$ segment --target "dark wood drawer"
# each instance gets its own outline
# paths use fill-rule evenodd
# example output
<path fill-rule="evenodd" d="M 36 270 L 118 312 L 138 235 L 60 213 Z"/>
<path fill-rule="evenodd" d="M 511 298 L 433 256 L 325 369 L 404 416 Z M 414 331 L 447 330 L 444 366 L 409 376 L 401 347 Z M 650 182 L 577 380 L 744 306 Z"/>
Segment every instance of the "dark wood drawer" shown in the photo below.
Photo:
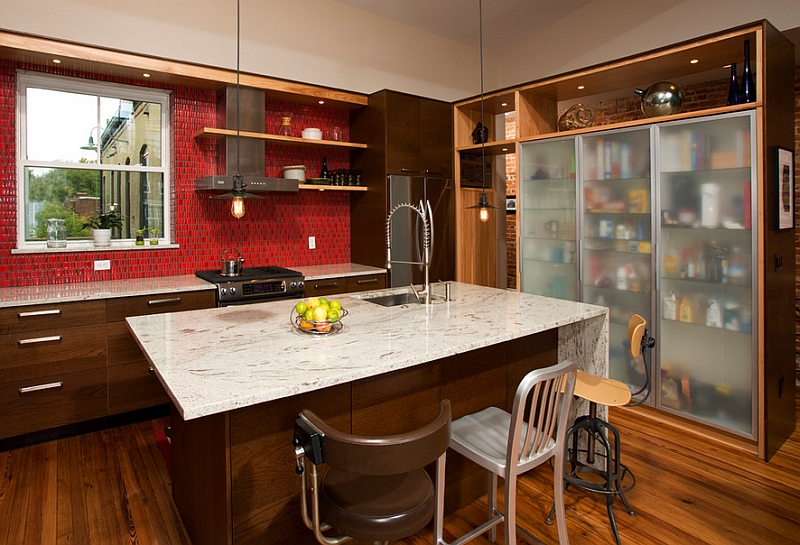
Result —
<path fill-rule="evenodd" d="M 165 404 L 169 402 L 168 396 L 155 375 L 150 369 L 149 363 L 144 360 L 108 367 L 108 414 L 115 414 Z"/>
<path fill-rule="evenodd" d="M 75 373 L 67 373 L 4 384 L 0 384 L 0 412 L 3 416 L 0 420 L 0 439 L 107 416 L 106 369 L 94 369 Z"/>
<path fill-rule="evenodd" d="M 129 328 L 126 322 L 122 321 L 120 322 L 112 322 L 107 325 L 107 340 L 108 362 L 108 367 L 139 361 L 145 360 L 145 357 Z"/>
<path fill-rule="evenodd" d="M 386 274 L 383 273 L 379 274 L 365 276 L 347 277 L 347 292 L 355 292 L 372 290 L 383 289 L 386 287 Z"/>
<path fill-rule="evenodd" d="M 0 334 L 4 334 L 58 328 L 58 327 L 104 323 L 106 319 L 106 302 L 102 300 L 53 304 L 33 305 L 0 309 Z"/>
<path fill-rule="evenodd" d="M 92 369 L 104 369 L 106 365 L 106 324 L 95 324 L 16 333 L 0 336 L 0 354 L 4 354 L 0 361 L 0 383 L 14 382 L 65 373 L 70 373 Z"/>
<path fill-rule="evenodd" d="M 107 316 L 108 322 L 122 321 L 125 317 L 208 308 L 216 307 L 215 293 L 212 289 L 203 291 L 169 293 L 111 299 L 107 300 Z"/>
<path fill-rule="evenodd" d="M 305 293 L 306 297 L 313 297 L 344 293 L 347 291 L 347 282 L 345 278 L 341 277 L 307 281 L 305 282 Z"/>

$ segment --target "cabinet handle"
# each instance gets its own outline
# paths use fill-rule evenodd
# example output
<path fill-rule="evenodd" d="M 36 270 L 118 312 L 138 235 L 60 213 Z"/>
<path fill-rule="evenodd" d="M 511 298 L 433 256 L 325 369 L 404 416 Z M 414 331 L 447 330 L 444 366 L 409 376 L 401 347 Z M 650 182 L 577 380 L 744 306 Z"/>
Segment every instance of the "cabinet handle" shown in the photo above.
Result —
<path fill-rule="evenodd" d="M 182 302 L 180 297 L 175 297 L 173 298 L 161 299 L 149 300 L 147 304 L 151 306 L 163 304 L 178 303 Z"/>
<path fill-rule="evenodd" d="M 40 343 L 47 342 L 61 341 L 62 337 L 63 336 L 58 335 L 52 336 L 35 338 L 18 340 L 18 345 L 23 345 Z"/>
<path fill-rule="evenodd" d="M 400 168 L 399 170 L 401 173 L 405 173 L 418 174 L 419 172 L 419 170 L 415 169 L 404 168 Z"/>
<path fill-rule="evenodd" d="M 54 382 L 19 388 L 18 392 L 22 395 L 35 392 L 54 389 L 58 389 L 63 387 L 63 382 L 59 381 L 60 382 Z"/>
<path fill-rule="evenodd" d="M 316 289 L 334 287 L 338 287 L 338 282 L 335 281 L 330 283 L 324 284 L 314 284 L 314 288 Z"/>
<path fill-rule="evenodd" d="M 359 285 L 373 283 L 379 282 L 377 278 L 371 278 L 369 279 L 360 279 L 355 282 Z"/>
<path fill-rule="evenodd" d="M 151 365 L 149 366 L 148 367 L 148 372 L 150 373 L 154 373 L 155 371 L 153 366 Z"/>
<path fill-rule="evenodd" d="M 46 310 L 26 312 L 22 312 L 18 313 L 18 318 L 32 317 L 50 315 L 57 315 L 61 313 L 61 309 L 52 309 L 50 310 Z"/>

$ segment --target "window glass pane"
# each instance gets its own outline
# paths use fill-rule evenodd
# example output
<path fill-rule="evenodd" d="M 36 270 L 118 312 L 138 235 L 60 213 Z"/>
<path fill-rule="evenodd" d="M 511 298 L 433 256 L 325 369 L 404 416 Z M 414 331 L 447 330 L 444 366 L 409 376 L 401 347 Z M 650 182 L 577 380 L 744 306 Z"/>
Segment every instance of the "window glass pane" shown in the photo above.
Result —
<path fill-rule="evenodd" d="M 34 160 L 77 162 L 97 162 L 97 153 L 91 149 L 86 149 L 89 137 L 97 138 L 97 131 L 91 131 L 98 124 L 97 97 L 87 95 L 35 88 L 28 88 L 26 97 L 27 105 L 27 159 Z"/>
<path fill-rule="evenodd" d="M 125 171 L 103 171 L 61 168 L 39 168 L 25 167 L 26 221 L 25 230 L 27 242 L 45 240 L 47 218 L 65 218 L 68 240 L 89 239 L 92 233 L 82 225 L 92 213 L 99 210 L 108 211 L 112 205 L 123 214 L 123 228 L 112 233 L 113 238 L 134 238 L 137 229 L 144 227 L 150 229 L 159 228 L 163 234 L 163 217 L 164 213 L 163 190 L 164 181 L 162 173 L 148 173 Z"/>
<path fill-rule="evenodd" d="M 100 138 L 100 142 L 98 151 L 103 164 L 145 165 L 158 167 L 162 166 L 161 153 L 161 105 L 156 103 L 108 98 L 100 98 L 101 119 L 105 122 Z M 147 162 L 141 162 L 145 149 Z"/>

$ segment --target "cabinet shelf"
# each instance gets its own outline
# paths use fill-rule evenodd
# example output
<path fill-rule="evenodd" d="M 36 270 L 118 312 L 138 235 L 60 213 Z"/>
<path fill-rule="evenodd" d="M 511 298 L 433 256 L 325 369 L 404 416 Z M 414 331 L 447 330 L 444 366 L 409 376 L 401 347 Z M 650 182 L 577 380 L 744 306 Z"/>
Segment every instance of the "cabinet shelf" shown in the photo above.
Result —
<path fill-rule="evenodd" d="M 486 155 L 497 155 L 514 154 L 516 151 L 516 140 L 502 140 L 504 141 L 488 142 L 484 145 L 478 144 L 472 144 L 465 146 L 457 147 L 455 151 L 468 155 L 480 156 L 483 148 L 485 148 Z"/>
<path fill-rule="evenodd" d="M 369 190 L 366 186 L 337 186 L 317 184 L 304 184 L 302 183 L 297 185 L 300 190 L 334 191 L 364 192 Z"/>
<path fill-rule="evenodd" d="M 285 145 L 289 145 L 324 148 L 366 149 L 367 145 L 362 143 L 324 140 L 316 140 L 247 131 L 242 131 L 238 134 L 244 138 L 260 139 L 274 143 Z M 203 138 L 218 139 L 238 135 L 236 130 L 206 127 L 199 130 L 194 135 L 195 138 Z"/>

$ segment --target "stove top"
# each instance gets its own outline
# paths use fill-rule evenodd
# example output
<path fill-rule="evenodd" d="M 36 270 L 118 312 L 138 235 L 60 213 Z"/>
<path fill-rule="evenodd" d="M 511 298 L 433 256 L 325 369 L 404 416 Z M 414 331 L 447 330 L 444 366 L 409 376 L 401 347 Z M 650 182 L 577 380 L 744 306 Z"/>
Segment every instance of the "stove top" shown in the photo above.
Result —
<path fill-rule="evenodd" d="M 234 276 L 227 276 L 220 274 L 221 270 L 196 271 L 195 276 L 217 285 L 217 300 L 218 306 L 235 305 L 267 301 L 282 298 L 298 298 L 304 296 L 304 276 L 300 272 L 278 266 L 266 266 L 268 267 L 242 268 L 242 274 Z"/>
<path fill-rule="evenodd" d="M 268 267 L 246 268 L 242 268 L 242 275 L 232 276 L 227 276 L 220 274 L 220 270 L 197 271 L 195 275 L 200 278 L 213 283 L 239 282 L 243 281 L 258 280 L 285 279 L 303 277 L 302 273 L 286 268 L 275 266 L 266 266 Z"/>

